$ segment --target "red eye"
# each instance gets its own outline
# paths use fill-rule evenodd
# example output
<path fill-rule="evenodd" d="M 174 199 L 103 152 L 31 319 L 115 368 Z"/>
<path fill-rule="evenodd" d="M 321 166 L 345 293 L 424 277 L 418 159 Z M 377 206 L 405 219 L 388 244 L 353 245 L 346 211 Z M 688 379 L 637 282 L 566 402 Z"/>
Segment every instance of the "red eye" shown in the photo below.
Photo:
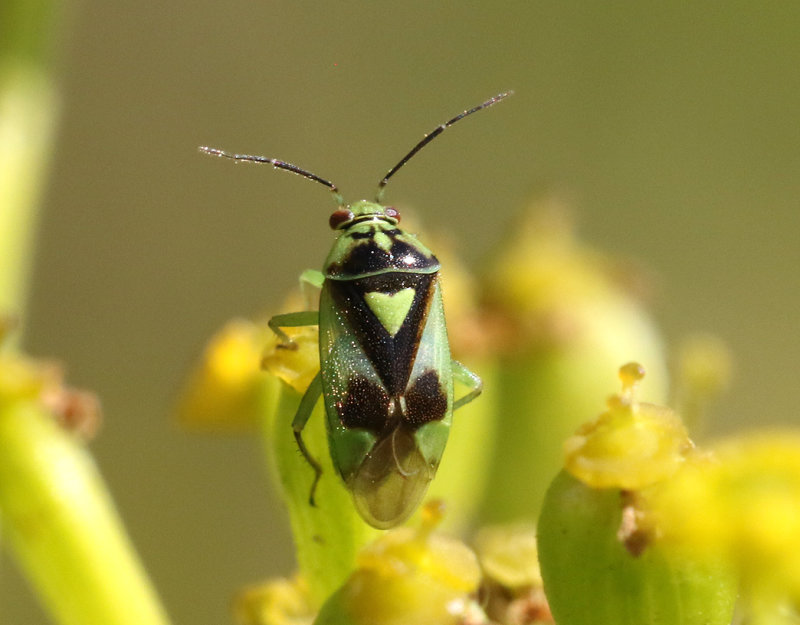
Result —
<path fill-rule="evenodd" d="M 401 218 L 399 212 L 393 207 L 385 207 L 384 212 L 385 216 L 395 219 L 399 223 Z"/>
<path fill-rule="evenodd" d="M 338 209 L 332 213 L 329 220 L 330 227 L 335 230 L 342 226 L 345 223 L 352 220 L 354 218 L 354 214 L 350 210 L 346 209 Z"/>

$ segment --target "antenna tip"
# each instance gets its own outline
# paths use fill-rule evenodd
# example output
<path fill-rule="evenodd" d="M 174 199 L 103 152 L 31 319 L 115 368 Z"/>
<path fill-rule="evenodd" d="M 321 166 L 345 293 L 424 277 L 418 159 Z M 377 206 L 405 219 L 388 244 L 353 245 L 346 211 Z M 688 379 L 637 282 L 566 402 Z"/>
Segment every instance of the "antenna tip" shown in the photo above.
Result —
<path fill-rule="evenodd" d="M 224 156 L 224 151 L 206 146 L 201 146 L 197 148 L 199 152 L 215 156 Z"/>

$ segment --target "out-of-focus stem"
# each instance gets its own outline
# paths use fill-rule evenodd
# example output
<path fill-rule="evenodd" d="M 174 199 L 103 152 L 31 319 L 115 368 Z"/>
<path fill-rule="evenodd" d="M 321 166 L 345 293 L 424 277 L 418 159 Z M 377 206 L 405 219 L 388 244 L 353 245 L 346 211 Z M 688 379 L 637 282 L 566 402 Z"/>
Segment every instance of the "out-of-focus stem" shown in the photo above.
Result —
<path fill-rule="evenodd" d="M 94 463 L 83 446 L 60 428 L 38 402 L 27 399 L 15 401 L 0 397 L 0 510 L 2 514 L 4 538 L 46 607 L 57 622 L 63 625 L 168 625 L 168 620 L 136 556 Z"/>
<path fill-rule="evenodd" d="M 55 50 L 56 27 L 64 7 L 53 0 L 4 0 L 0 5 L 0 314 L 23 317 L 31 268 L 37 208 L 44 184 L 58 109 L 58 102 L 50 68 Z"/>

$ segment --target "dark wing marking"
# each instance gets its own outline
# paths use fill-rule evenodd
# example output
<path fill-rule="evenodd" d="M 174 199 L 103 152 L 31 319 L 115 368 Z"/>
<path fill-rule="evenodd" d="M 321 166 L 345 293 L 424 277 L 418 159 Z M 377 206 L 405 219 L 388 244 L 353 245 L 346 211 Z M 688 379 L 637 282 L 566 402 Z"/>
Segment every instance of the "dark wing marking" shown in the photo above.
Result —
<path fill-rule="evenodd" d="M 441 420 L 445 416 L 448 406 L 447 396 L 440 383 L 438 374 L 432 370 L 428 370 L 415 380 L 405 395 L 406 408 L 404 418 L 414 429 L 431 421 Z"/>
<path fill-rule="evenodd" d="M 337 402 L 337 409 L 341 423 L 347 428 L 361 428 L 380 433 L 385 429 L 389 418 L 390 398 L 382 387 L 359 374 L 354 374 L 348 379 L 347 388 L 347 394 L 342 402 Z"/>

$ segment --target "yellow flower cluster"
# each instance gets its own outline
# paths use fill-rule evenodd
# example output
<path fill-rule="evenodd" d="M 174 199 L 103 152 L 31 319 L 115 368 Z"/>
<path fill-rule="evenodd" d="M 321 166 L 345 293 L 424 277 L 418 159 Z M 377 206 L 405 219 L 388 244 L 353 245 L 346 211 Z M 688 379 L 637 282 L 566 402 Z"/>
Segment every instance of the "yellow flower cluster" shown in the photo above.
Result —
<path fill-rule="evenodd" d="M 433 529 L 440 522 L 442 513 L 437 503 L 430 503 L 423 510 L 421 527 L 404 527 L 389 531 L 365 548 L 358 557 L 356 570 L 345 584 L 322 608 L 314 625 L 408 625 L 456 625 L 464 622 L 468 614 L 475 609 L 469 596 L 476 591 L 480 580 L 480 569 L 474 553 L 459 541 L 433 533 Z"/>
<path fill-rule="evenodd" d="M 788 599 L 800 603 L 800 431 L 774 431 L 740 436 L 724 441 L 713 447 L 713 455 L 698 455 L 690 459 L 676 476 L 650 497 L 650 506 L 664 541 L 680 549 L 728 561 L 735 566 L 752 601 Z"/>
<path fill-rule="evenodd" d="M 687 451 L 692 447 L 688 434 L 679 416 L 667 408 L 635 401 L 635 388 L 644 375 L 644 370 L 637 363 L 631 363 L 619 369 L 624 391 L 608 400 L 608 409 L 595 420 L 584 425 L 564 443 L 565 468 L 575 477 L 594 488 L 617 488 L 627 490 L 640 490 L 674 474 L 683 462 Z"/>

